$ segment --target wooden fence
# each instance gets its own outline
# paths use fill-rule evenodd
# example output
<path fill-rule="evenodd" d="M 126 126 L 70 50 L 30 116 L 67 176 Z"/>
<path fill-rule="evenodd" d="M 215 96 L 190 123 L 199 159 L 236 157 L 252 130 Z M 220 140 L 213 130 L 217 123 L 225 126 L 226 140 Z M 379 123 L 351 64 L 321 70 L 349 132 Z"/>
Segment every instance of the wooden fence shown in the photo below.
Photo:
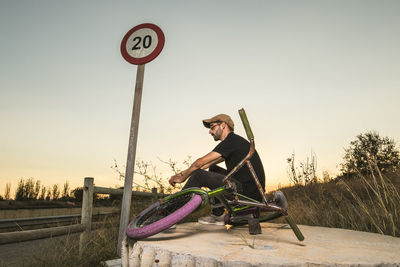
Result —
<path fill-rule="evenodd" d="M 80 239 L 80 251 L 82 251 L 88 240 L 90 234 L 92 221 L 93 196 L 96 194 L 103 194 L 122 195 L 124 190 L 122 189 L 117 189 L 94 186 L 94 178 L 86 177 L 84 180 L 83 193 L 82 208 L 80 217 L 81 219 L 80 224 L 40 229 L 12 232 L 0 233 L 0 244 L 6 244 L 24 241 L 33 240 L 55 236 L 64 235 L 72 233 L 81 232 Z M 166 196 L 163 194 L 157 194 L 157 188 L 153 188 L 151 193 L 149 192 L 132 191 L 132 196 L 152 197 L 154 200 L 161 196 Z M 33 221 L 41 218 L 24 218 L 23 221 Z M 64 217 L 62 216 L 51 216 L 54 217 Z M 11 221 L 12 219 L 7 220 Z"/>
<path fill-rule="evenodd" d="M 72 214 L 70 215 L 66 215 L 44 216 L 36 217 L 18 218 L 4 219 L 0 219 L 0 232 L 6 232 L 21 231 L 21 229 L 38 228 L 44 228 L 53 226 L 58 224 L 75 224 L 80 223 L 81 218 L 81 214 Z M 94 219 L 101 219 L 113 214 L 119 214 L 115 211 L 113 212 L 97 212 L 91 216 Z"/>

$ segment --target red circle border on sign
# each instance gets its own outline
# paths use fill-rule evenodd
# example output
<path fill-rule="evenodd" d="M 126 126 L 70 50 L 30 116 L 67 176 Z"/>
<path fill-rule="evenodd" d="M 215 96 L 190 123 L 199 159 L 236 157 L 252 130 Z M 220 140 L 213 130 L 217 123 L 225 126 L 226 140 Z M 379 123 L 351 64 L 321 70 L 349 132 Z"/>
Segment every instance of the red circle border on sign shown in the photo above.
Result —
<path fill-rule="evenodd" d="M 163 48 L 164 47 L 165 39 L 164 33 L 162 31 L 157 25 L 149 23 L 145 23 L 136 26 L 127 32 L 123 39 L 121 43 L 121 53 L 124 59 L 130 63 L 132 64 L 139 65 L 145 64 L 151 61 L 159 55 Z M 156 47 L 152 53 L 145 57 L 141 58 L 135 58 L 129 55 L 127 51 L 126 50 L 126 44 L 128 40 L 132 33 L 143 28 L 149 28 L 155 31 L 157 35 L 158 39 L 158 43 Z"/>

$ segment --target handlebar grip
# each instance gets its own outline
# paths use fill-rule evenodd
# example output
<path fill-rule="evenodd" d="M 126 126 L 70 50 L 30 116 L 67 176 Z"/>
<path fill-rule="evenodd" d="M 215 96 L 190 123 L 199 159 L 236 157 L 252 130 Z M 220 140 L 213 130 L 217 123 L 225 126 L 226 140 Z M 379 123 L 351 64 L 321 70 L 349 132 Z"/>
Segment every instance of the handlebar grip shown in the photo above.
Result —
<path fill-rule="evenodd" d="M 248 121 L 247 116 L 244 109 L 243 108 L 239 110 L 239 114 L 241 119 L 246 132 L 247 136 L 249 140 L 254 140 L 254 136 L 250 127 L 250 125 Z"/>

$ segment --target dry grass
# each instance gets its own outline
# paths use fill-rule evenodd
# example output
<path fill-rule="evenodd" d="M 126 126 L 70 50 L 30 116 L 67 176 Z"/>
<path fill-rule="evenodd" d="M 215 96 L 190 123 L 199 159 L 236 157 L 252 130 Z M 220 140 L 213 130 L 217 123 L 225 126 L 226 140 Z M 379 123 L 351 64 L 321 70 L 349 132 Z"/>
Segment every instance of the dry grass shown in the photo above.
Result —
<path fill-rule="evenodd" d="M 79 253 L 79 234 L 73 234 L 65 236 L 62 238 L 54 238 L 41 247 L 39 252 L 32 256 L 28 263 L 26 263 L 22 266 L 101 266 L 101 262 L 110 259 L 117 258 L 116 247 L 118 235 L 118 221 L 114 218 L 110 218 L 110 217 L 101 222 L 100 229 L 92 231 L 90 238 L 81 255 Z"/>
<path fill-rule="evenodd" d="M 326 183 L 315 183 L 304 186 L 295 186 L 281 189 L 288 198 L 289 206 L 289 212 L 299 224 L 349 229 L 361 231 L 371 232 L 400 237 L 400 216 L 399 212 L 400 202 L 400 173 L 383 174 L 375 166 L 368 175 L 357 174 L 352 177 L 340 177 Z"/>

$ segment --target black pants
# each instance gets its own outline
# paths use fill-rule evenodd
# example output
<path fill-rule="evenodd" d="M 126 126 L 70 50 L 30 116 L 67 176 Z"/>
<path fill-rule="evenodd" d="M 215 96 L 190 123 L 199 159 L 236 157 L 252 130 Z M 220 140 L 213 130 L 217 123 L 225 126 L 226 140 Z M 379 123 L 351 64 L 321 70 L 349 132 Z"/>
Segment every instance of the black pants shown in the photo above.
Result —
<path fill-rule="evenodd" d="M 224 186 L 223 179 L 227 173 L 226 170 L 216 165 L 209 166 L 209 171 L 206 171 L 199 169 L 194 172 L 188 180 L 183 188 L 184 189 L 195 187 L 206 187 L 212 190 L 222 186 Z M 224 210 L 222 206 L 219 208 L 213 208 L 212 211 L 213 214 L 218 216 L 223 214 Z M 219 204 L 221 202 L 217 199 L 215 199 L 215 204 Z"/>

